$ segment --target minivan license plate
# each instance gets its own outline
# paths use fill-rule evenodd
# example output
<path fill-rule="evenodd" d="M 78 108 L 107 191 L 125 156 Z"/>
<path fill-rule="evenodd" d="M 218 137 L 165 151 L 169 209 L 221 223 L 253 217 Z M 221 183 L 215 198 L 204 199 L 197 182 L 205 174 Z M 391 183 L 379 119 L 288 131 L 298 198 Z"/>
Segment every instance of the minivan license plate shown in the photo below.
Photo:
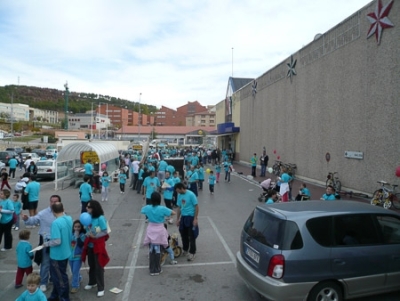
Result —
<path fill-rule="evenodd" d="M 255 252 L 248 248 L 246 248 L 246 255 L 247 255 L 257 263 L 259 263 L 259 259 L 260 259 L 259 255 L 255 253 Z"/>

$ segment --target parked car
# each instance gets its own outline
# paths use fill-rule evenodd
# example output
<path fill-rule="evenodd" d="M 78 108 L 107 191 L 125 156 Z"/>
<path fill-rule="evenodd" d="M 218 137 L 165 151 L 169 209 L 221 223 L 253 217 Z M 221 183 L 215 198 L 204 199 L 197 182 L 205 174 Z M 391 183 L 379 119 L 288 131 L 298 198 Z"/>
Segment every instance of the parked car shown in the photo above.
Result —
<path fill-rule="evenodd" d="M 6 164 L 0 161 L 0 169 L 5 168 L 6 168 Z"/>
<path fill-rule="evenodd" d="M 19 154 L 25 151 L 23 150 L 25 149 L 18 147 L 14 147 L 12 148 L 6 148 L 6 151 L 12 151 L 17 153 L 18 154 Z"/>
<path fill-rule="evenodd" d="M 8 160 L 12 158 L 14 155 L 17 159 L 18 154 L 16 152 L 12 151 L 9 151 L 5 150 L 7 151 L 0 151 L 0 161 L 2 161 L 7 167 L 8 165 Z"/>
<path fill-rule="evenodd" d="M 47 158 L 51 158 L 50 159 L 54 157 L 54 153 L 58 150 L 56 149 L 46 149 L 46 154 Z"/>
<path fill-rule="evenodd" d="M 30 156 L 32 160 L 33 160 L 35 164 L 40 160 L 40 156 L 38 154 L 34 153 L 21 153 L 22 157 L 24 161 Z"/>
<path fill-rule="evenodd" d="M 57 164 L 55 160 L 49 160 L 51 159 L 47 160 L 41 160 L 36 163 L 36 165 L 38 169 L 36 176 L 37 176 L 37 179 L 50 179 L 55 180 L 56 164 Z M 66 176 L 68 172 L 68 167 L 65 165 L 59 165 L 57 171 L 58 175 L 58 179 L 59 178 Z"/>
<path fill-rule="evenodd" d="M 237 270 L 246 284 L 271 301 L 289 300 L 294 301 L 341 300 L 366 296 L 400 290 L 400 214 L 363 203 L 347 201 L 308 201 L 302 202 L 277 203 L 257 206 L 246 221 L 241 234 L 240 250 L 237 254 Z"/>
<path fill-rule="evenodd" d="M 35 153 L 40 157 L 46 156 L 46 151 L 42 149 L 34 149 L 30 152 Z"/>

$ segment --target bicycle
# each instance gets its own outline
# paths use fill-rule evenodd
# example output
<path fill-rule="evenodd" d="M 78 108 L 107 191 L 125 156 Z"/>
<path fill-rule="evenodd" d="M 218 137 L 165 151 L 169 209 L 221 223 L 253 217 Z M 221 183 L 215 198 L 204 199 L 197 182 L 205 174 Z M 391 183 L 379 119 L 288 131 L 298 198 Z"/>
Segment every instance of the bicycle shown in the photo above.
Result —
<path fill-rule="evenodd" d="M 287 171 L 288 174 L 292 176 L 293 179 L 295 177 L 295 173 L 297 168 L 297 165 L 292 163 L 286 163 L 288 164 L 283 164 L 284 167 L 286 167 Z"/>
<path fill-rule="evenodd" d="M 393 184 L 391 185 L 390 183 L 380 180 L 382 181 L 377 181 L 377 183 L 381 184 L 381 188 L 377 189 L 373 194 L 371 201 L 371 205 L 381 205 L 386 209 L 390 209 L 393 205 L 396 209 L 400 209 L 400 193 L 395 193 L 395 190 L 398 185 Z M 387 188 L 386 186 L 390 186 L 393 188 L 391 189 Z"/>
<path fill-rule="evenodd" d="M 179 244 L 178 238 L 178 234 L 175 233 L 170 236 L 170 249 L 171 247 L 174 254 L 175 259 L 176 258 L 180 257 L 183 251 L 180 245 Z M 167 258 L 168 258 L 169 254 L 165 249 L 166 248 L 162 247 L 161 248 L 160 265 L 162 266 L 164 265 Z"/>
<path fill-rule="evenodd" d="M 335 193 L 339 194 L 341 190 L 341 183 L 338 176 L 337 177 L 338 172 L 329 172 L 327 176 L 326 185 L 326 189 L 330 184 L 335 189 Z"/>
<path fill-rule="evenodd" d="M 275 161 L 275 162 L 272 168 L 273 170 L 273 174 L 277 176 L 279 176 L 281 171 L 282 161 L 276 160 Z"/>

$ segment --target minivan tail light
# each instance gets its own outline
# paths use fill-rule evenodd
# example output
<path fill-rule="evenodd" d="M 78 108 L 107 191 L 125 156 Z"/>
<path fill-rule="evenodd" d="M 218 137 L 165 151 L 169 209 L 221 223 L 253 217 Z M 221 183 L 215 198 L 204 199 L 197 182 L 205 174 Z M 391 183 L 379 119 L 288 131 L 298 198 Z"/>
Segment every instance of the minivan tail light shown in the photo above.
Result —
<path fill-rule="evenodd" d="M 52 172 L 52 169 L 47 169 L 46 172 Z"/>
<path fill-rule="evenodd" d="M 284 273 L 284 266 L 285 260 L 283 255 L 275 255 L 271 257 L 268 268 L 267 274 L 268 276 L 273 278 L 278 279 L 282 278 Z"/>

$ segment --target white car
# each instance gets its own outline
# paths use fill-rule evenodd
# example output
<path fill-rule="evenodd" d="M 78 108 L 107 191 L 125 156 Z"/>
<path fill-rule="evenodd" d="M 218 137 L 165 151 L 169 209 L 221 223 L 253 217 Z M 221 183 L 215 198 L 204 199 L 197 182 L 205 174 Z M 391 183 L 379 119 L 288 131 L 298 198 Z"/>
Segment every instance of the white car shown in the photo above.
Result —
<path fill-rule="evenodd" d="M 50 160 L 42 160 L 38 161 L 36 165 L 38 170 L 36 175 L 37 179 L 50 179 L 54 180 L 55 179 L 55 175 L 56 167 L 57 162 L 54 160 L 48 159 Z M 58 178 L 64 177 L 66 176 L 68 172 L 68 167 L 65 165 L 61 165 L 63 166 L 58 166 L 57 172 L 58 176 Z"/>
<path fill-rule="evenodd" d="M 37 163 L 40 159 L 41 158 L 37 155 L 39 154 L 33 153 L 21 153 L 22 157 L 24 161 L 30 156 L 32 160 L 36 165 Z"/>

